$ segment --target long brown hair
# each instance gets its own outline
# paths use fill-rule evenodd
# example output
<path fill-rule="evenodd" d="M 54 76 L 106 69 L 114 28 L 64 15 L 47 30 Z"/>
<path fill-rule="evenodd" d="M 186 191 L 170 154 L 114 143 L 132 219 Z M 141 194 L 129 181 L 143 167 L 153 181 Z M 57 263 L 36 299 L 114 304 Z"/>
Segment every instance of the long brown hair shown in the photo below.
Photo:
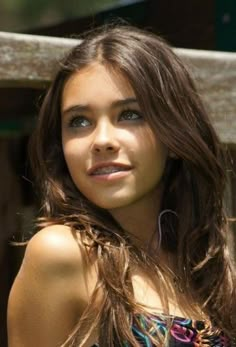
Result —
<path fill-rule="evenodd" d="M 63 156 L 61 136 L 61 117 L 60 110 L 63 87 L 72 74 L 96 61 L 123 74 L 129 81 L 137 97 L 141 110 L 160 141 L 174 154 L 174 158 L 169 158 L 166 165 L 164 177 L 164 190 L 160 211 L 173 211 L 164 215 L 160 222 L 162 234 L 160 247 L 165 251 L 173 254 L 176 260 L 176 271 L 180 285 L 189 293 L 194 302 L 221 329 L 231 336 L 235 335 L 235 321 L 236 303 L 234 282 L 235 278 L 228 256 L 226 241 L 227 225 L 222 203 L 225 184 L 222 147 L 209 119 L 203 104 L 196 90 L 194 83 L 185 67 L 166 42 L 151 33 L 127 26 L 115 26 L 89 33 L 83 39 L 82 43 L 72 49 L 62 62 L 43 103 L 35 132 L 30 145 L 32 168 L 42 195 L 42 214 L 46 223 L 59 223 L 68 225 L 94 241 L 92 244 L 97 253 L 99 276 L 98 282 L 90 302 L 79 323 L 65 345 L 79 346 L 89 334 L 89 319 L 93 315 L 93 323 L 90 329 L 98 328 L 100 346 L 122 345 L 125 340 L 133 346 L 138 346 L 130 328 L 131 320 L 135 312 L 144 313 L 143 307 L 135 302 L 131 282 L 131 264 L 137 264 L 145 268 L 152 266 L 161 285 L 166 286 L 162 269 L 148 252 L 135 246 L 129 236 L 108 213 L 88 201 L 73 184 Z M 98 308 L 94 304 L 100 287 L 103 294 Z"/>

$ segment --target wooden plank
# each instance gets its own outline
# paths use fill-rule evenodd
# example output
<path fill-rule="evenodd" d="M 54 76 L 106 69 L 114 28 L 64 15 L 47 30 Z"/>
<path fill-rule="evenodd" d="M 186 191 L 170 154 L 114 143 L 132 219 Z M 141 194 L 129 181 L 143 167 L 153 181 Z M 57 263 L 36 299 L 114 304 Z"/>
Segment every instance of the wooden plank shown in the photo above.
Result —
<path fill-rule="evenodd" d="M 48 85 L 54 72 L 57 67 L 57 63 L 69 49 L 80 42 L 79 40 L 41 36 L 0 32 L 0 87 L 18 87 L 43 88 Z"/>
<path fill-rule="evenodd" d="M 0 87 L 17 87 L 21 86 L 33 88 L 44 88 L 48 85 L 57 66 L 57 63 L 69 49 L 79 42 L 79 40 L 20 34 L 0 32 Z M 207 51 L 184 49 L 175 49 L 176 53 L 180 55 L 188 64 L 190 70 L 194 75 L 202 95 L 207 102 L 211 111 L 214 124 L 223 142 L 236 146 L 236 53 Z"/>
<path fill-rule="evenodd" d="M 187 49 L 176 49 L 176 52 L 186 61 L 190 71 L 194 76 L 201 94 L 206 103 L 209 107 L 213 119 L 214 125 L 221 138 L 222 142 L 230 144 L 234 149 L 236 146 L 236 53 L 225 52 L 207 51 Z"/>

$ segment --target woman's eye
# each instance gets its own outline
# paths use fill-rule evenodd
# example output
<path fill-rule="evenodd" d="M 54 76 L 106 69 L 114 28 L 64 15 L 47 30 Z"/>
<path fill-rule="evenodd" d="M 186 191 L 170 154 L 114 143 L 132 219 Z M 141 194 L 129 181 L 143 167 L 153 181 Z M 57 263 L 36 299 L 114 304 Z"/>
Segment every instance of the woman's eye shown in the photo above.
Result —
<path fill-rule="evenodd" d="M 130 121 L 135 120 L 133 121 L 138 120 L 139 120 L 143 118 L 141 114 L 137 111 L 133 110 L 126 110 L 128 111 L 123 111 L 120 116 L 119 119 L 120 120 L 126 120 Z"/>
<path fill-rule="evenodd" d="M 69 122 L 69 127 L 76 128 L 83 128 L 91 125 L 91 123 L 86 117 L 80 116 L 75 116 L 74 118 L 73 116 Z"/>

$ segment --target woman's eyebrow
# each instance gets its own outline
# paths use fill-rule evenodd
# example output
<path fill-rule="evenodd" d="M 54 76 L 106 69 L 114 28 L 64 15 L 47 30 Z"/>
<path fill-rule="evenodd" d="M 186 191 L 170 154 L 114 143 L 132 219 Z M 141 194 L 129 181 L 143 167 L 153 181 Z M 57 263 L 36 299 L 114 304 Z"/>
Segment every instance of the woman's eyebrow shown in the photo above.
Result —
<path fill-rule="evenodd" d="M 119 100 L 117 100 L 111 103 L 111 108 L 120 107 L 118 106 L 123 106 L 134 103 L 138 103 L 136 98 L 132 97 L 128 98 Z"/>
<path fill-rule="evenodd" d="M 87 105 L 78 105 L 80 104 L 76 105 L 70 106 L 64 110 L 62 110 L 62 116 L 64 116 L 64 117 L 68 114 L 75 112 L 80 113 L 87 111 L 90 111 L 90 107 Z"/>
<path fill-rule="evenodd" d="M 62 115 L 65 116 L 70 113 L 73 112 L 81 113 L 87 111 L 91 111 L 92 109 L 93 108 L 89 105 L 83 104 L 85 105 L 79 104 L 75 105 L 70 106 L 64 110 L 62 110 Z M 133 97 L 129 98 L 123 99 L 113 101 L 110 105 L 109 108 L 113 108 L 120 107 L 135 103 L 138 104 L 137 99 Z"/>

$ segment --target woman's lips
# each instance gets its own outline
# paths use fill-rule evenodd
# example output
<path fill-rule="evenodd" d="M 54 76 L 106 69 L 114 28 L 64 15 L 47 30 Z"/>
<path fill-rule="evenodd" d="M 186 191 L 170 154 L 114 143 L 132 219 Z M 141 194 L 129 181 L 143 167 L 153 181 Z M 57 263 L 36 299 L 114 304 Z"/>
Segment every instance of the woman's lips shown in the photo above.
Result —
<path fill-rule="evenodd" d="M 97 168 L 97 169 L 93 171 L 91 175 L 104 175 L 113 173 L 117 172 L 126 171 L 130 169 L 119 166 L 107 166 L 105 167 Z"/>
<path fill-rule="evenodd" d="M 93 176 L 94 175 L 101 175 L 114 173 L 119 172 L 127 171 L 132 169 L 132 166 L 126 164 L 113 162 L 101 162 L 103 163 L 98 163 L 94 165 L 88 170 L 88 174 Z"/>
<path fill-rule="evenodd" d="M 129 174 L 132 169 L 132 166 L 126 164 L 116 163 L 101 163 L 94 165 L 89 171 L 88 169 L 88 174 L 94 179 L 100 181 L 109 181 L 125 177 Z"/>
<path fill-rule="evenodd" d="M 122 170 L 124 171 L 119 171 L 108 173 L 100 174 L 96 174 L 89 176 L 93 179 L 99 181 L 110 181 L 120 179 L 125 177 L 129 174 L 131 170 Z"/>

